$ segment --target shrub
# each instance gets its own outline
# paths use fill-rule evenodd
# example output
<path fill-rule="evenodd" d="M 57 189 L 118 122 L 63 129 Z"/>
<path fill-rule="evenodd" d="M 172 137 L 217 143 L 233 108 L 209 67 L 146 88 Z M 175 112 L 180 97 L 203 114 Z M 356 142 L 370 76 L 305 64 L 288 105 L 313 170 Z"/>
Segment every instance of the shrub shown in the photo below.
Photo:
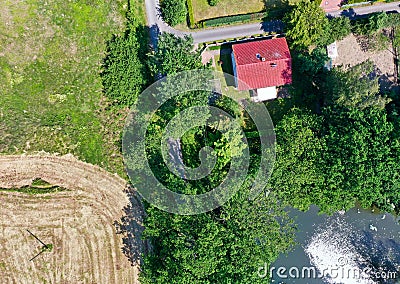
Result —
<path fill-rule="evenodd" d="M 342 39 L 351 33 L 351 24 L 349 18 L 345 17 L 336 17 L 329 20 L 329 24 L 326 33 L 326 44 L 329 44 L 337 40 L 341 40 Z"/>
<path fill-rule="evenodd" d="M 188 18 L 189 26 L 190 28 L 194 28 L 196 25 L 196 23 L 194 17 L 194 13 L 193 9 L 192 0 L 187 0 L 186 4 L 187 2 Z"/>
<path fill-rule="evenodd" d="M 219 0 L 208 0 L 208 4 L 211 6 L 216 6 L 218 4 Z"/>
<path fill-rule="evenodd" d="M 184 0 L 162 0 L 160 4 L 160 7 L 163 18 L 166 23 L 172 26 L 174 26 L 181 23 L 185 21 L 187 13 L 187 11 L 186 4 Z"/>
<path fill-rule="evenodd" d="M 393 26 L 400 26 L 400 14 L 387 14 L 384 12 L 379 12 L 381 13 L 376 13 L 372 15 L 368 18 L 359 19 L 352 22 L 353 26 L 353 32 L 360 35 L 371 35 L 378 31 L 382 30 L 383 28 L 387 28 Z"/>
<path fill-rule="evenodd" d="M 112 101 L 123 106 L 132 106 L 136 100 L 139 93 L 143 90 L 147 80 L 146 76 L 147 72 L 146 68 L 141 57 L 141 48 L 138 37 L 139 33 L 138 29 L 133 26 L 121 36 L 114 36 L 108 43 L 107 57 L 104 60 L 102 78 L 105 95 Z"/>

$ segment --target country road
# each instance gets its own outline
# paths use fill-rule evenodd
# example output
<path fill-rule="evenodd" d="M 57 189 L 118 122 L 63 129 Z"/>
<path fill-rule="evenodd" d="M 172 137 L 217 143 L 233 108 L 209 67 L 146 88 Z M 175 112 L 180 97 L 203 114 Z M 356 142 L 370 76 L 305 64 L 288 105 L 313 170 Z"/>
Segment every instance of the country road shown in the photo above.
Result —
<path fill-rule="evenodd" d="M 346 16 L 351 18 L 356 17 L 364 16 L 372 13 L 379 12 L 390 12 L 395 11 L 400 14 L 400 2 L 393 2 L 391 3 L 381 3 L 369 6 L 360 7 L 356 8 L 357 7 L 346 9 L 348 10 L 341 10 L 333 12 L 327 13 L 327 15 L 334 16 L 334 17 L 339 16 Z"/>
<path fill-rule="evenodd" d="M 151 44 L 156 47 L 158 34 L 162 32 L 168 32 L 179 36 L 190 35 L 193 37 L 195 43 L 207 42 L 224 39 L 248 36 L 264 33 L 265 32 L 278 31 L 282 29 L 282 22 L 280 21 L 263 22 L 225 27 L 221 28 L 209 29 L 193 32 L 186 32 L 175 29 L 166 24 L 162 19 L 159 9 L 159 0 L 145 0 L 147 23 L 150 28 Z M 346 10 L 342 10 L 327 13 L 327 16 L 346 16 L 352 18 L 369 14 L 371 13 L 385 11 L 385 12 L 392 11 L 400 12 L 400 0 L 399 2 L 385 3 L 364 7 L 356 7 Z"/>

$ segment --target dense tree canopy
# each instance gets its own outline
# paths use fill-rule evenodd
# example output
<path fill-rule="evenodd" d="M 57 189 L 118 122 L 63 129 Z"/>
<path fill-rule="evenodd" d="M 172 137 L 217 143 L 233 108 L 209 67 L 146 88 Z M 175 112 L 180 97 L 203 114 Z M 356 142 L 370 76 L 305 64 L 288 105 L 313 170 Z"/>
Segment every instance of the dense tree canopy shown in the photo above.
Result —
<path fill-rule="evenodd" d="M 338 106 L 342 106 L 348 108 L 354 108 L 363 109 L 371 106 L 375 106 L 381 109 L 383 109 L 389 101 L 389 99 L 380 95 L 379 89 L 378 78 L 371 78 L 369 75 L 374 73 L 374 65 L 369 61 L 355 66 L 348 71 L 345 71 L 337 67 L 328 74 L 327 73 L 326 84 L 324 90 L 327 104 L 331 104 L 332 103 Z"/>
<path fill-rule="evenodd" d="M 159 38 L 157 50 L 154 53 L 150 54 L 148 60 L 151 72 L 155 76 L 159 75 L 174 74 L 181 71 L 194 69 L 203 68 L 201 61 L 201 56 L 199 51 L 193 51 L 193 39 L 189 35 L 182 38 L 169 33 L 163 33 Z"/>
<path fill-rule="evenodd" d="M 163 18 L 165 22 L 172 26 L 182 23 L 185 21 L 187 12 L 186 3 L 186 1 L 182 0 L 161 0 L 160 3 L 160 7 Z"/>
<path fill-rule="evenodd" d="M 329 23 L 325 31 L 326 31 L 326 40 L 325 44 L 329 44 L 337 40 L 340 40 L 351 33 L 351 23 L 348 17 L 342 16 L 340 17 L 334 17 L 330 19 L 329 18 Z"/>
<path fill-rule="evenodd" d="M 104 69 L 102 76 L 105 95 L 113 101 L 120 105 L 129 106 L 133 105 L 141 91 L 143 90 L 148 81 L 148 71 L 146 66 L 143 61 L 144 53 L 141 42 L 144 38 L 140 31 L 141 27 L 137 26 L 136 22 L 132 18 L 128 18 L 128 25 L 127 29 L 123 35 L 116 35 L 109 41 L 107 55 L 104 61 Z"/>
<path fill-rule="evenodd" d="M 305 111 L 298 109 L 293 109 L 286 114 L 276 127 L 277 143 L 277 158 L 275 167 L 270 180 L 270 186 L 280 199 L 297 208 L 303 210 L 307 210 L 311 204 L 318 204 L 323 198 L 324 192 L 320 189 L 323 187 L 324 179 L 321 154 L 325 151 L 325 142 L 321 137 L 322 119 L 309 111 Z"/>
<path fill-rule="evenodd" d="M 399 162 L 395 159 L 399 154 L 399 141 L 398 96 L 392 96 L 393 102 L 379 91 L 377 80 L 374 76 L 374 67 L 369 61 L 348 69 L 335 68 L 331 71 L 322 72 L 315 66 L 321 66 L 312 54 L 304 53 L 302 61 L 309 64 L 295 70 L 310 77 L 317 75 L 312 81 L 312 88 L 296 88 L 292 99 L 301 109 L 293 109 L 285 113 L 277 124 L 276 129 L 278 142 L 277 155 L 277 162 L 270 181 L 271 186 L 285 203 L 304 210 L 311 204 L 317 204 L 322 211 L 331 213 L 341 209 L 350 209 L 357 201 L 365 207 L 375 206 L 390 211 L 400 206 L 399 175 Z M 319 110 L 312 107 L 314 103 L 320 105 Z M 315 115 L 306 109 L 314 109 Z"/>
<path fill-rule="evenodd" d="M 209 212 L 192 216 L 173 215 L 147 204 L 144 237 L 152 242 L 153 250 L 145 256 L 140 277 L 141 283 L 262 283 L 266 281 L 257 275 L 258 268 L 274 261 L 281 252 L 290 248 L 293 243 L 294 227 L 276 196 L 263 194 L 254 200 L 248 199 L 254 169 L 246 182 L 231 199 L 222 206 Z M 193 91 L 180 94 L 166 102 L 156 113 L 147 132 L 147 152 L 149 163 L 153 170 L 154 175 L 170 189 L 180 193 L 197 194 L 209 191 L 222 182 L 229 168 L 232 157 L 242 155 L 245 149 L 242 135 L 234 130 L 229 130 L 223 134 L 219 130 L 227 128 L 228 124 L 223 120 L 216 124 L 211 123 L 204 127 L 194 127 L 186 131 L 180 140 L 182 148 L 182 157 L 186 166 L 195 167 L 200 166 L 199 151 L 206 146 L 213 147 L 217 158 L 214 170 L 206 177 L 195 181 L 184 180 L 170 172 L 164 164 L 160 149 L 160 139 L 164 129 L 174 116 L 178 115 L 183 110 L 196 105 L 208 105 L 210 93 L 203 91 Z M 159 50 L 149 56 L 149 64 L 154 74 L 172 75 L 180 71 L 202 67 L 200 54 L 193 50 L 190 38 L 182 39 L 169 34 L 163 34 L 160 39 Z M 231 102 L 226 102 L 224 98 L 215 102 L 239 120 L 240 114 L 235 107 L 230 111 Z M 256 167 L 259 148 L 255 142 L 249 146 L 254 151 L 250 167 Z M 162 86 L 163 92 L 171 91 L 167 82 Z M 207 120 L 207 113 L 200 114 Z M 181 126 L 175 125 L 177 130 Z"/>
<path fill-rule="evenodd" d="M 309 46 L 316 45 L 325 38 L 325 31 L 329 23 L 324 12 L 319 5 L 319 1 L 302 0 L 296 4 L 292 11 L 285 15 L 284 19 L 287 31 L 286 35 L 291 41 L 293 45 L 298 48 L 307 49 Z"/>

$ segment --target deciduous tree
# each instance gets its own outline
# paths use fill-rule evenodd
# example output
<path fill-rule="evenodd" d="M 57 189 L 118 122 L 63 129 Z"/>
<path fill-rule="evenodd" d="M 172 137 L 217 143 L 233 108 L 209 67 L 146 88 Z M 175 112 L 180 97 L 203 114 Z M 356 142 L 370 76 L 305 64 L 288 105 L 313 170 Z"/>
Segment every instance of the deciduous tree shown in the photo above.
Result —
<path fill-rule="evenodd" d="M 324 39 L 325 31 L 329 24 L 324 12 L 320 7 L 318 1 L 301 0 L 303 1 L 297 3 L 293 10 L 284 17 L 287 29 L 287 36 L 295 47 L 306 49 L 311 46 L 316 46 L 320 41 Z"/>

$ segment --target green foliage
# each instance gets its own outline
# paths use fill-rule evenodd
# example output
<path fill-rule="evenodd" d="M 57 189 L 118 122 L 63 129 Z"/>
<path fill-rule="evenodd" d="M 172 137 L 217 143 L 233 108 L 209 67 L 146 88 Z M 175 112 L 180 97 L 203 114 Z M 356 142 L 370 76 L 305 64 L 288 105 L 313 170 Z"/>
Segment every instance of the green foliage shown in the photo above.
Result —
<path fill-rule="evenodd" d="M 45 252 L 51 252 L 53 249 L 53 244 L 46 244 L 46 246 L 43 246 L 42 250 Z"/>
<path fill-rule="evenodd" d="M 301 49 L 306 49 L 311 46 L 315 46 L 323 40 L 325 35 L 325 30 L 328 26 L 329 23 L 323 10 L 319 6 L 317 1 L 304 0 L 297 3 L 291 12 L 285 15 L 284 20 L 287 31 L 286 35 L 291 41 L 292 45 Z"/>
<path fill-rule="evenodd" d="M 347 0 L 346 3 L 347 4 L 364 3 L 369 1 L 366 0 Z"/>
<path fill-rule="evenodd" d="M 400 28 L 396 28 L 394 33 L 393 42 L 393 46 L 396 48 L 400 48 Z"/>
<path fill-rule="evenodd" d="M 324 197 L 323 185 L 324 181 L 323 169 L 321 166 L 322 154 L 325 149 L 325 140 L 319 137 L 322 126 L 322 118 L 308 111 L 304 111 L 294 108 L 276 125 L 277 147 L 276 154 L 277 158 L 271 178 L 269 182 L 272 189 L 285 204 L 289 204 L 301 210 L 307 210 L 311 204 L 320 204 Z"/>
<path fill-rule="evenodd" d="M 185 0 L 162 0 L 160 3 L 160 7 L 163 18 L 165 22 L 172 26 L 179 24 L 184 22 L 186 18 L 187 10 L 186 4 Z"/>
<path fill-rule="evenodd" d="M 335 41 L 343 39 L 345 37 L 351 33 L 351 23 L 348 17 L 347 17 L 341 16 L 343 17 L 334 17 L 330 19 L 329 20 L 329 24 L 327 29 L 326 30 L 326 44 L 329 44 Z"/>
<path fill-rule="evenodd" d="M 199 51 L 193 51 L 193 40 L 190 36 L 186 36 L 183 38 L 167 33 L 163 33 L 159 38 L 158 47 L 155 53 L 149 54 L 148 59 L 148 63 L 153 76 L 170 74 L 174 74 L 181 71 L 202 68 L 201 57 Z"/>
<path fill-rule="evenodd" d="M 257 19 L 261 19 L 266 15 L 263 13 L 256 13 L 252 14 L 236 15 L 223 17 L 212 19 L 207 20 L 203 22 L 205 26 L 210 27 L 216 26 L 227 25 L 235 23 L 239 23 L 242 22 L 242 23 Z"/>
<path fill-rule="evenodd" d="M 325 47 L 319 47 L 314 49 L 310 54 L 308 51 L 302 52 L 292 52 L 292 59 L 293 73 L 292 77 L 293 81 L 290 89 L 294 101 L 296 101 L 297 105 L 302 105 L 308 108 L 315 107 L 319 104 L 320 96 L 321 98 L 320 82 L 324 80 L 327 72 L 324 67 L 329 58 L 327 56 Z"/>
<path fill-rule="evenodd" d="M 375 206 L 387 211 L 393 211 L 393 206 L 400 207 L 400 187 L 399 164 L 396 158 L 399 154 L 400 122 L 398 115 L 400 107 L 399 97 L 393 94 L 390 99 L 380 93 L 377 80 L 373 75 L 374 68 L 371 62 L 367 62 L 348 69 L 335 68 L 329 72 L 323 69 L 324 55 L 318 48 L 309 53 L 293 53 L 293 88 L 289 104 L 295 105 L 289 110 L 274 110 L 273 117 L 279 117 L 276 125 L 277 145 L 277 161 L 269 184 L 281 200 L 302 210 L 306 210 L 312 204 L 316 204 L 322 212 L 331 213 L 341 209 L 350 209 L 357 201 L 365 207 Z M 315 114 L 311 113 L 308 109 L 313 109 Z M 390 109 L 389 116 L 386 109 Z M 317 107 L 313 108 L 314 103 Z"/>
<path fill-rule="evenodd" d="M 398 26 L 400 25 L 400 15 L 396 14 L 386 14 L 385 12 L 375 13 L 367 18 L 363 18 L 352 21 L 352 29 L 354 33 L 361 35 L 371 35 L 383 29 L 384 28 Z"/>
<path fill-rule="evenodd" d="M 141 58 L 140 49 L 141 48 L 138 37 L 139 29 L 134 22 L 130 21 L 127 31 L 122 35 L 114 35 L 108 44 L 107 56 L 104 61 L 104 70 L 102 74 L 103 83 L 105 94 L 111 101 L 123 106 L 132 106 L 136 101 L 137 97 L 144 88 L 147 82 L 146 74 L 147 74 L 146 66 L 143 62 L 143 58 Z"/>
<path fill-rule="evenodd" d="M 369 76 L 374 70 L 373 63 L 368 61 L 353 67 L 349 71 L 344 71 L 339 69 L 335 69 L 328 75 L 326 87 L 326 96 L 328 104 L 334 103 L 332 104 L 350 109 L 364 109 L 368 107 L 376 107 L 382 110 L 390 100 L 387 98 L 379 94 L 379 89 L 378 78 L 371 79 Z"/>
<path fill-rule="evenodd" d="M 145 258 L 140 283 L 265 283 L 266 279 L 262 279 L 257 275 L 258 267 L 275 260 L 280 251 L 284 251 L 293 245 L 293 227 L 286 214 L 278 204 L 277 200 L 272 197 L 261 197 L 253 201 L 249 201 L 246 196 L 241 197 L 237 196 L 227 204 L 215 211 L 193 216 L 182 216 L 166 213 L 151 207 L 147 209 L 148 215 L 145 225 L 144 237 L 153 240 L 154 251 Z"/>
<path fill-rule="evenodd" d="M 153 250 L 145 255 L 140 276 L 140 283 L 264 283 L 266 279 L 262 279 L 257 275 L 258 267 L 272 263 L 280 253 L 289 249 L 293 244 L 293 224 L 274 195 L 267 196 L 264 194 L 253 200 L 248 199 L 250 187 L 257 168 L 257 156 L 260 146 L 250 142 L 253 151 L 251 161 L 251 172 L 244 186 L 237 192 L 235 196 L 221 207 L 209 212 L 192 216 L 175 215 L 160 210 L 150 205 L 146 207 L 145 229 L 143 237 L 151 241 Z M 164 163 L 161 154 L 160 143 L 165 127 L 182 111 L 194 106 L 204 106 L 208 104 L 210 93 L 203 91 L 190 91 L 176 96 L 164 103 L 153 116 L 146 135 L 146 149 L 148 161 L 154 175 L 167 187 L 176 192 L 191 194 L 205 193 L 216 187 L 224 180 L 233 157 L 242 155 L 244 150 L 243 137 L 236 129 L 229 130 L 230 122 L 209 123 L 207 127 L 194 127 L 184 133 L 180 140 L 183 162 L 190 167 L 199 167 L 201 163 L 199 156 L 200 149 L 208 146 L 214 148 L 216 159 L 215 167 L 208 176 L 197 180 L 183 180 L 171 173 Z M 165 33 L 160 36 L 159 48 L 156 53 L 149 55 L 149 62 L 153 74 L 171 75 L 183 70 L 199 68 L 201 64 L 201 57 L 197 51 L 193 51 L 192 40 L 188 37 L 183 39 Z M 217 105 L 221 106 L 236 119 L 240 119 L 239 107 L 226 98 L 216 101 Z M 164 93 L 174 92 L 170 85 L 177 83 L 167 81 L 172 76 L 167 76 L 164 85 L 159 89 Z M 192 117 L 187 121 L 201 120 L 206 121 L 212 117 L 210 113 L 196 114 L 196 118 Z M 188 119 L 178 118 L 173 126 L 174 133 L 181 133 L 180 125 Z M 190 76 L 184 80 L 191 80 Z"/>
<path fill-rule="evenodd" d="M 218 4 L 219 0 L 208 0 L 209 5 L 212 6 L 216 6 Z"/>
<path fill-rule="evenodd" d="M 389 13 L 391 14 L 387 14 L 386 25 L 386 27 L 396 27 L 400 26 L 400 14 L 398 13 Z"/>
<path fill-rule="evenodd" d="M 61 187 L 47 184 L 48 185 L 35 185 L 33 182 L 31 186 L 26 186 L 19 188 L 5 189 L 1 189 L 0 187 L 0 190 L 7 191 L 13 191 L 23 193 L 25 194 L 36 195 L 44 194 L 55 193 L 62 191 L 63 191 L 67 190 Z"/>
<path fill-rule="evenodd" d="M 104 108 L 109 104 L 102 92 L 101 71 L 101 63 L 107 48 L 106 43 L 112 34 L 124 30 L 126 9 L 121 1 L 101 0 L 85 1 L 81 0 L 71 1 L 45 1 L 34 0 L 18 3 L 10 1 L 2 3 L 2 9 L 10 11 L 14 20 L 11 26 L 0 25 L 0 45 L 2 50 L 9 45 L 13 46 L 0 59 L 0 153 L 11 154 L 34 153 L 40 151 L 64 154 L 70 153 L 84 161 L 102 166 L 113 172 L 124 173 L 118 147 L 115 143 L 119 138 L 119 132 L 122 128 L 114 119 L 115 113 Z M 135 1 L 134 7 L 142 6 L 140 2 Z"/>
<path fill-rule="evenodd" d="M 196 24 L 196 22 L 194 16 L 194 12 L 193 7 L 192 0 L 187 0 L 186 2 L 187 6 L 188 14 L 189 27 L 191 28 L 195 28 Z"/>
<path fill-rule="evenodd" d="M 348 110 L 339 107 L 335 108 L 326 108 L 325 117 L 329 117 L 329 123 L 325 137 L 328 151 L 324 156 L 325 169 L 327 173 L 326 186 L 326 199 L 331 200 L 332 205 L 324 204 L 324 208 L 341 206 L 347 209 L 354 205 L 353 200 L 358 200 L 365 208 L 375 205 L 383 210 L 390 211 L 394 208 L 389 207 L 388 199 L 399 205 L 400 197 L 399 184 L 399 164 L 396 158 L 399 152 L 399 137 L 395 136 L 393 124 L 387 120 L 385 110 L 369 107 L 363 110 L 357 109 Z"/>

